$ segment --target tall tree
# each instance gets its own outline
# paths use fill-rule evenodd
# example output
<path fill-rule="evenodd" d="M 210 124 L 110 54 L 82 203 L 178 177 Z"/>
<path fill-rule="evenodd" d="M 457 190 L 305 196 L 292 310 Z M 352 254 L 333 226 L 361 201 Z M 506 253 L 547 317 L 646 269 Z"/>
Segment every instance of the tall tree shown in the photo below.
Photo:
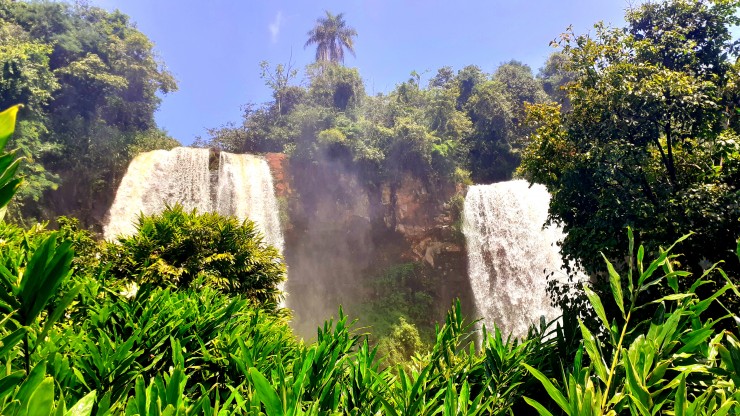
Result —
<path fill-rule="evenodd" d="M 579 262 L 590 272 L 598 271 L 600 252 L 613 256 L 624 251 L 628 244 L 623 228 L 628 225 L 639 232 L 641 241 L 650 251 L 668 246 L 680 236 L 691 231 L 697 233 L 683 244 L 684 255 L 680 262 L 700 273 L 702 263 L 729 258 L 740 231 L 740 149 L 738 135 L 737 45 L 729 28 L 740 22 L 735 14 L 739 1 L 672 0 L 646 4 L 627 14 L 628 28 L 616 29 L 598 25 L 595 37 L 565 35 L 564 40 L 567 69 L 574 77 L 567 90 L 571 109 L 563 114 L 557 105 L 532 106 L 530 114 L 538 127 L 524 156 L 520 171 L 530 180 L 545 184 L 553 195 L 550 207 L 551 219 L 564 225 L 567 235 L 562 245 L 563 254 L 572 262 Z M 727 270 L 740 270 L 740 264 L 731 260 L 722 266 Z"/>
<path fill-rule="evenodd" d="M 79 216 L 86 224 L 99 223 L 106 210 L 118 181 L 135 152 L 162 146 L 171 147 L 177 143 L 157 129 L 153 116 L 161 100 L 159 94 L 176 90 L 175 80 L 157 58 L 150 40 L 135 28 L 126 15 L 90 6 L 83 2 L 74 3 L 34 1 L 30 2 L 0 1 L 0 107 L 21 102 L 27 105 L 11 144 L 25 155 L 27 177 L 24 186 L 16 196 L 12 217 L 51 218 L 63 214 Z M 49 192 L 58 187 L 58 192 Z"/>
<path fill-rule="evenodd" d="M 353 38 L 357 36 L 357 32 L 354 28 L 347 26 L 342 13 L 335 15 L 325 10 L 326 16 L 317 19 L 315 27 L 308 32 L 308 39 L 304 47 L 316 44 L 316 62 L 321 61 L 337 63 L 344 63 L 344 54 L 345 48 L 355 57 Z"/>

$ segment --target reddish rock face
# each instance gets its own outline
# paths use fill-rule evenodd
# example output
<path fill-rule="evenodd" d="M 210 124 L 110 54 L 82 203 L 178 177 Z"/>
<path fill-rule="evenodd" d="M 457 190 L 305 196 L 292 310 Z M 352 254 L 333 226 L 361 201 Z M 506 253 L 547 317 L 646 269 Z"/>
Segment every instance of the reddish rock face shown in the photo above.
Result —
<path fill-rule="evenodd" d="M 264 156 L 270 168 L 273 178 L 273 184 L 277 197 L 282 197 L 287 198 L 292 194 L 291 183 L 288 178 L 287 174 L 289 161 L 286 154 L 279 153 L 266 153 Z"/>
<path fill-rule="evenodd" d="M 459 214 L 448 201 L 465 190 L 447 182 L 430 183 L 407 173 L 393 182 L 374 185 L 366 183 L 353 166 L 330 161 L 320 164 L 291 163 L 283 154 L 266 154 L 266 158 L 273 174 L 273 181 L 278 197 L 287 198 L 289 224 L 284 224 L 286 244 L 285 256 L 289 267 L 288 306 L 294 309 L 299 333 L 315 333 L 316 325 L 335 313 L 340 303 L 351 313 L 353 304 L 368 301 L 367 284 L 390 266 L 411 262 L 421 265 L 420 272 L 437 292 L 434 296 L 439 309 L 431 312 L 441 319 L 454 298 L 463 298 L 463 305 L 471 305 L 467 275 L 467 258 L 461 233 L 454 228 Z"/>

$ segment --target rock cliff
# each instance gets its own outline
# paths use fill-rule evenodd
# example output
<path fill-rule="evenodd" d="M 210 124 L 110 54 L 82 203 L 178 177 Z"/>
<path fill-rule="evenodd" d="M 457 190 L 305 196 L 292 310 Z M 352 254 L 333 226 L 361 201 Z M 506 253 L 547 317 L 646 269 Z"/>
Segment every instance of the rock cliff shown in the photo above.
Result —
<path fill-rule="evenodd" d="M 467 274 L 467 262 L 463 237 L 459 229 L 459 215 L 464 188 L 445 181 L 429 181 L 408 174 L 376 184 L 364 180 L 356 168 L 350 165 L 330 161 L 319 164 L 290 161 L 284 154 L 266 154 L 271 169 L 276 192 L 281 203 L 286 243 L 285 256 L 289 266 L 288 305 L 294 310 L 296 329 L 306 337 L 315 334 L 316 325 L 336 313 L 340 304 L 351 316 L 356 307 L 374 296 L 370 282 L 394 264 L 413 263 L 418 265 L 419 277 L 432 292 L 433 308 L 429 321 L 442 318 L 455 297 L 463 299 L 463 305 L 472 305 Z"/>

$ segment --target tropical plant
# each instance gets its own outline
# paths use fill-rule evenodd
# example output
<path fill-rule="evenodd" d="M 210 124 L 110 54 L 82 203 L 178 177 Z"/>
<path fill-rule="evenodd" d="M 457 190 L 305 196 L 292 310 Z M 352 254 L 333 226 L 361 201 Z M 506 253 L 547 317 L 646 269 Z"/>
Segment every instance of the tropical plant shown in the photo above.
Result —
<path fill-rule="evenodd" d="M 166 208 L 162 213 L 149 216 L 142 215 L 138 221 L 135 235 L 119 237 L 117 241 L 104 245 L 103 258 L 110 266 L 110 275 L 139 285 L 150 284 L 163 287 L 196 288 L 205 285 L 216 288 L 225 293 L 242 294 L 258 302 L 275 307 L 282 296 L 279 285 L 285 278 L 285 265 L 276 249 L 264 243 L 253 222 L 247 220 L 242 222 L 232 217 L 226 217 L 213 213 L 185 212 L 181 205 Z"/>
<path fill-rule="evenodd" d="M 86 416 L 90 414 L 96 395 L 94 391 L 82 398 L 68 412 L 63 394 L 57 399 L 54 392 L 55 382 L 53 378 L 46 376 L 46 364 L 43 360 L 31 368 L 31 357 L 53 327 L 62 317 L 66 309 L 80 290 L 79 285 L 66 293 L 53 309 L 48 310 L 50 303 L 64 279 L 68 277 L 73 255 L 69 242 L 65 242 L 55 233 L 48 235 L 35 247 L 18 247 L 13 247 L 12 236 L 18 237 L 16 230 L 2 224 L 4 238 L 8 230 L 11 237 L 11 245 L 3 238 L 4 247 L 0 252 L 0 310 L 2 314 L 0 321 L 0 359 L 7 363 L 7 371 L 0 378 L 0 414 L 30 415 L 64 414 Z M 14 177 L 19 164 L 14 152 L 5 152 L 4 148 L 14 131 L 17 112 L 20 106 L 14 106 L 0 113 L 0 148 L 3 152 L 0 156 L 0 223 L 10 200 L 22 181 Z M 20 369 L 13 365 L 20 356 L 23 363 Z"/>
<path fill-rule="evenodd" d="M 4 150 L 0 158 L 0 220 L 3 219 L 7 210 L 7 206 L 13 196 L 16 192 L 21 183 L 21 179 L 14 177 L 20 162 L 15 156 L 15 152 L 5 152 L 4 149 L 14 133 L 18 110 L 22 107 L 17 105 L 7 109 L 0 113 L 0 149 Z"/>
<path fill-rule="evenodd" d="M 628 241 L 621 229 L 627 225 L 642 233 L 636 237 L 651 252 L 656 252 L 688 232 L 695 232 L 681 260 L 685 268 L 697 274 L 701 272 L 703 263 L 725 260 L 724 268 L 734 280 L 739 276 L 740 264 L 729 256 L 740 233 L 740 207 L 736 202 L 739 197 L 740 149 L 738 135 L 736 43 L 731 28 L 738 24 L 737 1 L 672 0 L 646 3 L 629 11 L 626 16 L 627 27 L 616 28 L 598 24 L 593 35 L 577 36 L 570 30 L 561 36 L 561 70 L 567 77 L 569 112 L 554 104 L 532 105 L 529 112 L 535 129 L 530 146 L 524 152 L 519 172 L 532 182 L 545 184 L 552 196 L 549 212 L 551 221 L 561 224 L 566 234 L 561 246 L 564 259 L 571 265 L 581 265 L 589 274 L 596 275 L 600 268 L 600 251 L 611 257 L 627 251 Z M 699 288 L 699 295 L 708 296 L 725 284 L 715 275 L 708 278 L 713 282 Z M 607 294 L 608 284 L 593 286 L 596 293 Z M 715 307 L 710 312 L 718 319 L 725 311 Z M 654 289 L 650 295 L 658 298 L 666 293 Z"/>
<path fill-rule="evenodd" d="M 622 277 L 605 257 L 614 302 L 619 310 L 619 316 L 608 316 L 599 296 L 586 286 L 586 295 L 608 335 L 605 345 L 581 322 L 583 340 L 570 370 L 563 375 L 562 385 L 558 386 L 542 373 L 528 365 L 523 364 L 543 385 L 552 399 L 568 415 L 615 415 L 629 412 L 634 415 L 652 415 L 662 411 L 678 415 L 693 414 L 699 415 L 736 414 L 740 411 L 740 387 L 737 372 L 740 355 L 738 340 L 740 325 L 733 331 L 722 331 L 715 328 L 719 322 L 701 315 L 724 293 L 730 291 L 740 296 L 738 288 L 717 265 L 710 267 L 684 291 L 679 290 L 679 280 L 687 278 L 690 273 L 673 269 L 677 256 L 670 253 L 674 246 L 690 236 L 683 236 L 647 266 L 644 262 L 645 249 L 642 245 L 634 252 L 634 238 L 630 229 L 628 239 L 630 246 L 626 282 L 627 292 L 623 292 Z M 696 289 L 708 283 L 708 276 L 713 273 L 720 275 L 727 283 L 718 291 L 704 300 L 696 295 Z M 660 284 L 668 284 L 672 293 L 646 303 L 640 300 L 640 294 Z M 635 322 L 636 310 L 656 304 L 658 309 L 654 317 Z M 552 415 L 551 411 L 535 400 L 524 398 L 542 415 Z M 736 312 L 729 311 L 723 319 L 733 319 L 740 324 Z M 740 258 L 740 239 L 736 252 Z"/>
<path fill-rule="evenodd" d="M 354 56 L 354 39 L 357 35 L 356 30 L 345 23 L 343 12 L 335 15 L 328 11 L 325 11 L 326 16 L 317 19 L 315 27 L 307 33 L 308 39 L 304 47 L 316 44 L 316 62 L 344 63 L 344 51 L 347 50 Z"/>

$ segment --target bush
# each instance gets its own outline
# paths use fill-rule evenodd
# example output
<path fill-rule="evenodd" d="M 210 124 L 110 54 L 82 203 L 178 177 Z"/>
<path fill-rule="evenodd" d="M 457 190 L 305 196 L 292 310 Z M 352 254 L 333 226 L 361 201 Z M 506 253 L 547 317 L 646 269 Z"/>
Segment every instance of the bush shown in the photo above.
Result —
<path fill-rule="evenodd" d="M 409 363 L 414 356 L 423 352 L 425 348 L 420 336 L 419 331 L 413 323 L 409 323 L 402 317 L 400 317 L 398 323 L 392 326 L 389 334 L 380 338 L 378 344 L 378 350 L 379 356 L 383 358 L 386 366 L 393 367 Z"/>
<path fill-rule="evenodd" d="M 648 264 L 644 262 L 644 246 L 633 252 L 634 238 L 629 230 L 628 239 L 630 248 L 625 291 L 620 276 L 610 262 L 606 261 L 613 298 L 618 310 L 617 316 L 608 315 L 600 297 L 588 287 L 584 287 L 585 293 L 606 334 L 607 341 L 603 343 L 581 322 L 582 340 L 571 368 L 564 372 L 560 387 L 538 370 L 524 365 L 541 382 L 554 402 L 568 415 L 634 414 L 652 415 L 658 412 L 679 415 L 700 415 L 737 414 L 740 410 L 740 349 L 738 312 L 729 312 L 718 321 L 707 317 L 707 310 L 714 303 L 722 305 L 718 299 L 726 292 L 740 296 L 737 287 L 723 271 L 713 266 L 696 279 L 688 290 L 681 291 L 679 281 L 689 277 L 690 273 L 673 269 L 677 256 L 670 253 L 674 246 L 689 236 L 684 236 Z M 709 284 L 712 273 L 718 275 L 728 283 L 709 297 L 703 299 L 695 292 L 700 286 Z M 656 300 L 643 302 L 639 295 L 655 285 L 667 285 L 670 293 Z M 658 305 L 653 317 L 642 320 L 634 312 L 652 304 Z M 553 414 L 535 400 L 524 398 L 544 416 Z M 732 331 L 716 329 L 721 320 L 734 320 Z M 740 257 L 740 240 L 736 250 Z"/>
<path fill-rule="evenodd" d="M 285 278 L 285 266 L 277 249 L 266 244 L 251 221 L 240 222 L 236 219 L 212 213 L 185 212 L 182 206 L 167 207 L 161 214 L 139 217 L 137 233 L 128 237 L 119 237 L 117 242 L 107 244 L 103 249 L 103 260 L 110 265 L 111 276 L 127 280 L 135 280 L 137 284 L 150 284 L 161 287 L 188 288 L 206 285 L 231 294 L 241 294 L 264 305 L 277 305 L 282 296 L 279 285 Z"/>
<path fill-rule="evenodd" d="M 205 386 L 215 396 L 223 386 L 237 386 L 244 380 L 246 368 L 253 366 L 267 373 L 276 365 L 272 354 L 278 352 L 286 360 L 292 359 L 298 344 L 285 320 L 264 312 L 239 296 L 229 296 L 207 287 L 196 292 L 188 290 L 177 291 L 143 286 L 132 298 L 103 289 L 85 305 L 86 315 L 75 318 L 74 325 L 59 325 L 49 333 L 48 341 L 39 348 L 38 357 L 47 363 L 47 369 L 68 397 L 83 397 L 91 388 L 107 400 L 113 414 L 121 411 L 129 395 L 134 393 L 136 379 L 149 380 L 167 372 L 171 367 L 180 364 L 187 378 L 184 388 L 185 395 L 201 396 L 200 386 Z"/>

